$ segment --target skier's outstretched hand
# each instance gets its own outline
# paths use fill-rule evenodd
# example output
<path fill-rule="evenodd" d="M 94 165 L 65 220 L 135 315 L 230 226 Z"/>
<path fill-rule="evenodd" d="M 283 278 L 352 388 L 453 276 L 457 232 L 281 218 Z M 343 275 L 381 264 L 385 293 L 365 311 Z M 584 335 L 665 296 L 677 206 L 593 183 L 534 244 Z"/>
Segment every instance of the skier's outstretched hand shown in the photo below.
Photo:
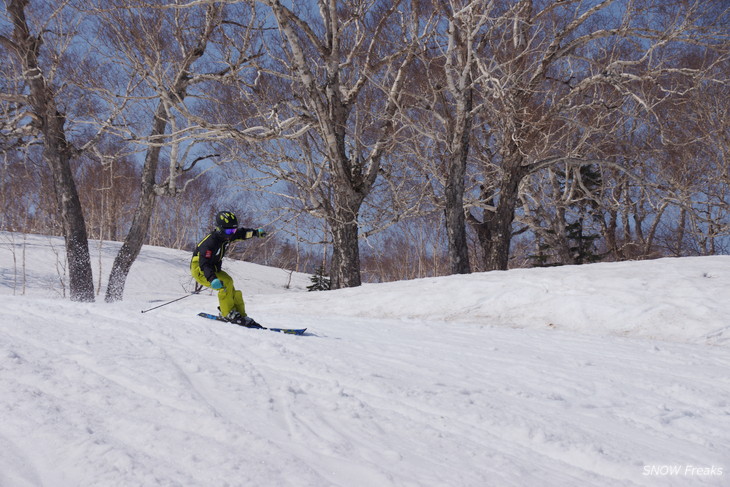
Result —
<path fill-rule="evenodd" d="M 219 290 L 223 288 L 223 283 L 217 278 L 211 282 L 211 287 L 216 290 Z"/>

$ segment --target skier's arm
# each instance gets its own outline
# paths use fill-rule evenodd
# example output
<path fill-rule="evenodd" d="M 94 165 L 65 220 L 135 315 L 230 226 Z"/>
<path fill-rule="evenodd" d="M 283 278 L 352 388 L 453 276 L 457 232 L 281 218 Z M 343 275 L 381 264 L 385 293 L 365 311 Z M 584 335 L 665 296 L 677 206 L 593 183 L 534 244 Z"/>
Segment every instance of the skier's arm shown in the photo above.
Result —
<path fill-rule="evenodd" d="M 244 240 L 249 239 L 255 237 L 266 237 L 266 232 L 262 229 L 257 229 L 240 227 L 233 236 L 231 240 Z"/>

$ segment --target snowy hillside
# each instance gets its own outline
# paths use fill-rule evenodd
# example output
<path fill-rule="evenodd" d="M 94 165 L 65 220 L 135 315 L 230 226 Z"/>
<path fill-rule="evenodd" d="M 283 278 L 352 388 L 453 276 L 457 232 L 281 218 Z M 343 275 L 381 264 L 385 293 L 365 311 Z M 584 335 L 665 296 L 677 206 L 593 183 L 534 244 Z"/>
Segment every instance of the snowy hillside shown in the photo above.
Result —
<path fill-rule="evenodd" d="M 645 486 L 730 485 L 730 257 L 725 256 L 498 272 L 372 285 L 332 292 L 307 293 L 308 276 L 241 262 L 228 262 L 226 268 L 244 292 L 249 313 L 265 326 L 308 327 L 308 335 L 300 337 L 246 329 L 196 317 L 198 311 L 215 312 L 216 296 L 206 292 L 144 314 L 140 312 L 189 292 L 188 253 L 147 246 L 131 271 L 123 303 L 78 304 L 62 299 L 63 247 L 59 238 L 0 234 L 0 486 Z M 93 245 L 94 266 L 103 286 L 118 244 Z"/>

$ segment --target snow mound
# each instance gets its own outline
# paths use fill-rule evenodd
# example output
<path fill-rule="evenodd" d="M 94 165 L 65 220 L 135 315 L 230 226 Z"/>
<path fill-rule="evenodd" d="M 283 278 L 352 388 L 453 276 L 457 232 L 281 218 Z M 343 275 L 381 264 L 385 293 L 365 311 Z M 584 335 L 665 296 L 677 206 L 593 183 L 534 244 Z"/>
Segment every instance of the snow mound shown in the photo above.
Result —
<path fill-rule="evenodd" d="M 237 261 L 225 265 L 245 294 L 248 312 L 265 326 L 309 328 L 305 337 L 242 328 L 194 316 L 200 311 L 214 311 L 218 299 L 209 291 L 190 296 L 189 253 L 146 246 L 130 274 L 122 303 L 74 303 L 63 299 L 62 241 L 52 238 L 0 233 L 0 487 L 153 486 L 345 486 L 349 487 L 432 486 L 728 486 L 730 439 L 730 362 L 727 351 L 730 257 L 695 258 L 499 272 L 370 285 L 340 291 L 307 293 L 308 276 Z M 118 243 L 92 244 L 97 282 L 102 292 Z M 139 312 L 181 296 L 190 297 L 146 313 Z"/>

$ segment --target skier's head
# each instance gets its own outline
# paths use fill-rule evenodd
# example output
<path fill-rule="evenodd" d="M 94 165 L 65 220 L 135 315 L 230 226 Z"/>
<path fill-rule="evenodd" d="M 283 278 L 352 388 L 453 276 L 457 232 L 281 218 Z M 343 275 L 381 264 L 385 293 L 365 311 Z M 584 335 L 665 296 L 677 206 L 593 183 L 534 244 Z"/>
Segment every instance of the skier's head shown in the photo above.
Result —
<path fill-rule="evenodd" d="M 238 222 L 236 217 L 234 213 L 230 211 L 222 211 L 218 212 L 215 218 L 215 230 L 220 234 L 226 237 L 229 237 L 237 230 L 238 226 Z"/>

